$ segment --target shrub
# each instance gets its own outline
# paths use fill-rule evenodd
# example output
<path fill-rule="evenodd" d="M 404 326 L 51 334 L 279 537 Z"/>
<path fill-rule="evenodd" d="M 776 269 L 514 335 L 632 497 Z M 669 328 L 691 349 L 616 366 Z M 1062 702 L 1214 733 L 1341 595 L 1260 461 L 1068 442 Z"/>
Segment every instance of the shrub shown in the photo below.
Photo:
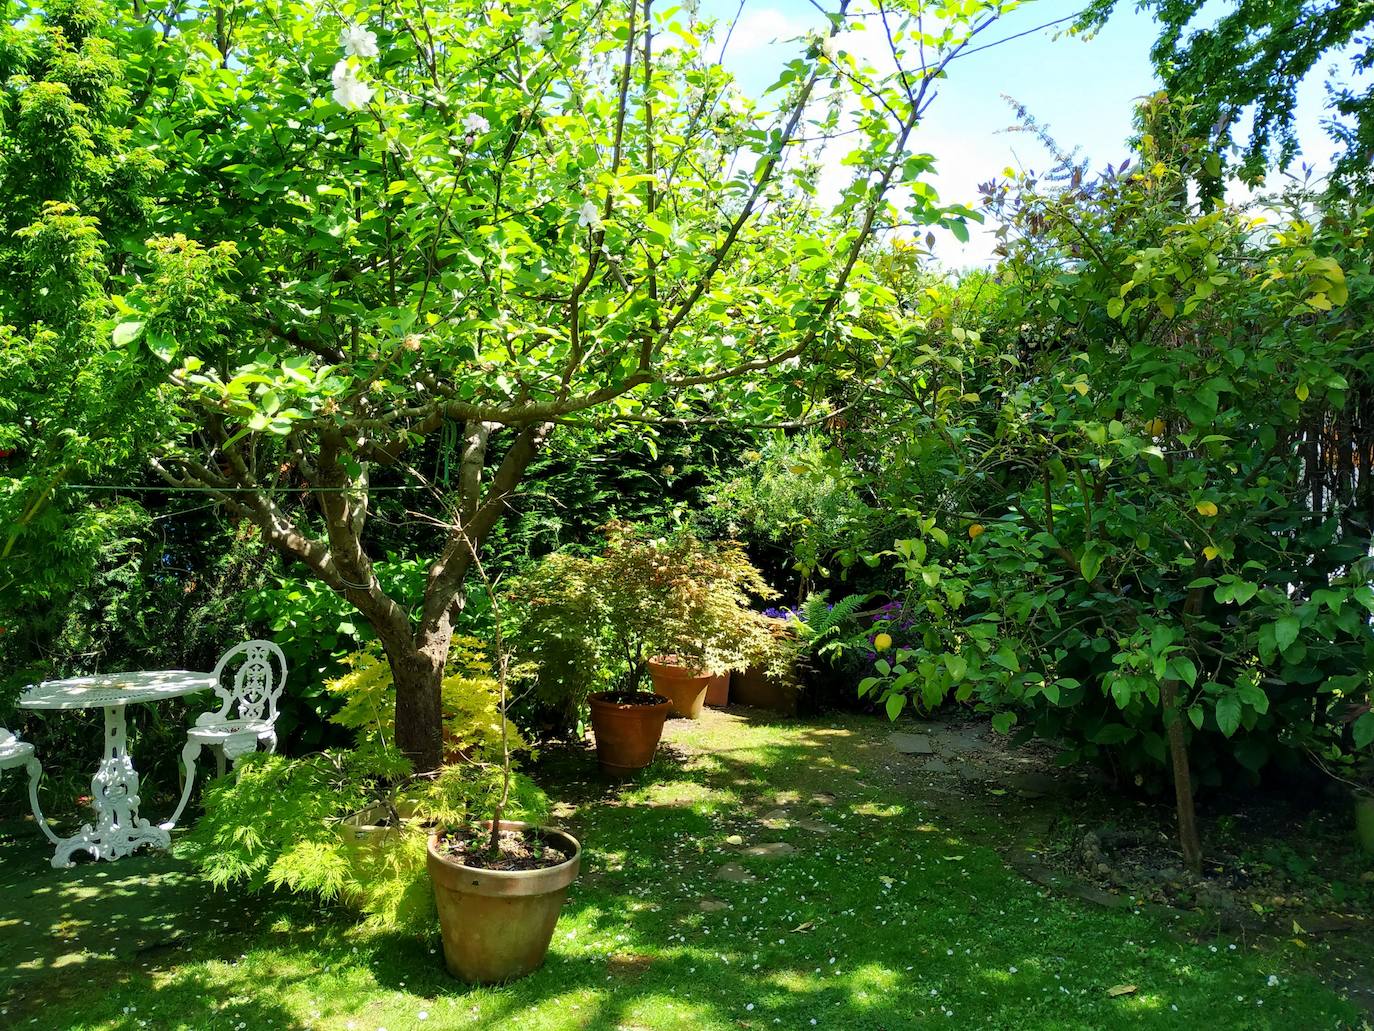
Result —
<path fill-rule="evenodd" d="M 751 598 L 772 593 L 739 544 L 702 541 L 685 528 L 664 537 L 650 538 L 638 527 L 614 522 L 607 527 L 607 544 L 601 554 L 590 558 L 556 552 L 512 582 L 507 593 L 517 613 L 514 638 L 518 655 L 535 666 L 533 694 L 568 724 L 592 690 L 636 691 L 643 682 L 650 657 L 672 653 L 709 672 L 723 672 L 767 656 L 774 647 L 773 637 L 752 613 Z"/>

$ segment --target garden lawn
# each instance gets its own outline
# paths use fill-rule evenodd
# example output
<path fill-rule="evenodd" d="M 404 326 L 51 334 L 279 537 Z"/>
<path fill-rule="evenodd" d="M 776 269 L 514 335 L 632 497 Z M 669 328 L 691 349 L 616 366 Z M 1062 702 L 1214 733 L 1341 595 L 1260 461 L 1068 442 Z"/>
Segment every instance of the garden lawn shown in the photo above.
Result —
<path fill-rule="evenodd" d="M 635 781 L 614 786 L 597 775 L 589 750 L 548 753 L 536 773 L 560 806 L 560 820 L 584 841 L 584 862 L 543 970 L 507 987 L 470 989 L 448 978 L 436 942 L 360 932 L 336 914 L 289 899 L 262 899 L 262 920 L 236 929 L 204 922 L 177 946 L 133 955 L 124 963 L 55 965 L 10 989 L 0 1025 L 65 1029 L 211 1029 L 316 1028 L 400 1031 L 435 1028 L 606 1029 L 798 1028 L 802 1029 L 1199 1027 L 1312 1029 L 1361 1026 L 1362 1017 L 1349 1003 L 1297 968 L 1303 953 L 1295 944 L 1271 952 L 1158 913 L 1105 909 L 1051 893 L 1009 870 L 999 849 L 1015 849 L 1022 802 L 1009 794 L 964 800 L 949 795 L 922 797 L 914 762 L 886 745 L 887 725 L 858 716 L 770 722 L 756 715 L 709 712 L 702 722 L 670 721 L 658 762 Z"/>

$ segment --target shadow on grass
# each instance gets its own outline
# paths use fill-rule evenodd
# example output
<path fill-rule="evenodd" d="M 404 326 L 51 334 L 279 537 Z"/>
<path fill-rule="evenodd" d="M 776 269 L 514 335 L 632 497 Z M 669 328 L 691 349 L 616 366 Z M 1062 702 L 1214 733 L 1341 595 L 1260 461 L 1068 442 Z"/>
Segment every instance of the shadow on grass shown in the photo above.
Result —
<path fill-rule="evenodd" d="M 389 1027 L 459 1027 L 681 1029 L 708 1027 L 894 1029 L 936 1024 L 947 1027 L 1260 1026 L 1333 1026 L 1345 1015 L 1333 997 L 1306 983 L 1256 1003 L 1267 973 L 1262 958 L 1173 941 L 1152 918 L 1097 911 L 1053 897 L 1009 873 L 986 841 L 999 832 L 980 817 L 949 818 L 880 782 L 891 756 L 878 728 L 862 731 L 845 719 L 828 726 L 733 711 L 695 724 L 673 721 L 655 765 L 626 781 L 603 777 L 586 745 L 548 749 L 533 773 L 566 805 L 565 824 L 584 844 L 584 872 L 574 886 L 544 967 L 525 979 L 499 987 L 466 987 L 447 976 L 435 942 L 401 934 L 360 933 L 341 920 L 325 919 L 298 900 L 260 898 L 271 920 L 142 968 L 117 958 L 88 969 L 117 986 L 104 993 L 52 971 L 32 982 L 32 998 L 61 985 L 67 1027 L 216 1027 Z M 772 855 L 750 854 L 749 845 L 788 846 Z M 125 1014 L 121 1006 L 136 995 L 141 1014 Z M 745 876 L 721 880 L 727 865 Z"/>

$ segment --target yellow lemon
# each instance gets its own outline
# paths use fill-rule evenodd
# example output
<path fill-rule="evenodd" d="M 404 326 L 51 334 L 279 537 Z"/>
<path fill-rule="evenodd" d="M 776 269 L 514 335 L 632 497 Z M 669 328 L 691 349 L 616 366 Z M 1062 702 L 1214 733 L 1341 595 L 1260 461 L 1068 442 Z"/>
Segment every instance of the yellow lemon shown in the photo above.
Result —
<path fill-rule="evenodd" d="M 975 540 L 985 532 L 985 527 L 979 523 L 975 523 L 970 525 L 967 532 L 970 539 Z"/>
<path fill-rule="evenodd" d="M 1152 437 L 1159 437 L 1164 435 L 1167 428 L 1164 420 L 1156 418 L 1147 422 L 1145 426 L 1146 433 Z"/>
<path fill-rule="evenodd" d="M 885 651 L 891 647 L 892 643 L 892 637 L 886 633 L 879 633 L 874 640 L 875 649 L 880 652 Z"/>

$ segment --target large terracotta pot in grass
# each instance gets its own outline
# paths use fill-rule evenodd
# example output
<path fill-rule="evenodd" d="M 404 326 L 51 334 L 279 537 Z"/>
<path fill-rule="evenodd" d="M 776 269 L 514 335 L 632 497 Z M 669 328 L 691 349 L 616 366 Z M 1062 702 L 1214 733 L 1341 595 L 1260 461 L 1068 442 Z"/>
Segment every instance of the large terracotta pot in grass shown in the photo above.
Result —
<path fill-rule="evenodd" d="M 580 843 L 570 835 L 560 830 L 538 828 L 512 821 L 503 821 L 502 827 L 518 831 L 535 831 L 572 858 L 556 866 L 526 870 L 487 870 L 465 865 L 442 853 L 437 833 L 428 839 L 428 865 L 440 921 L 446 965 L 453 975 L 473 984 L 499 983 L 523 976 L 542 966 L 569 887 L 580 869 Z"/>
<path fill-rule="evenodd" d="M 699 719 L 706 700 L 707 691 L 714 677 L 684 663 L 675 656 L 658 656 L 648 661 L 647 666 L 656 692 L 670 699 L 675 712 L 688 718 Z"/>
<path fill-rule="evenodd" d="M 770 674 L 761 666 L 753 666 L 732 673 L 731 694 L 736 704 L 764 709 L 787 715 L 796 715 L 798 706 L 798 686 L 794 681 Z"/>
<path fill-rule="evenodd" d="M 708 683 L 705 698 L 705 704 L 710 706 L 719 707 L 727 706 L 729 702 L 729 694 L 731 679 L 731 675 L 728 671 L 711 677 Z"/>
<path fill-rule="evenodd" d="M 603 769 L 612 774 L 623 774 L 643 768 L 652 761 L 658 745 L 666 718 L 672 706 L 668 698 L 645 692 L 622 693 L 604 692 L 592 694 L 589 698 L 597 755 Z"/>

